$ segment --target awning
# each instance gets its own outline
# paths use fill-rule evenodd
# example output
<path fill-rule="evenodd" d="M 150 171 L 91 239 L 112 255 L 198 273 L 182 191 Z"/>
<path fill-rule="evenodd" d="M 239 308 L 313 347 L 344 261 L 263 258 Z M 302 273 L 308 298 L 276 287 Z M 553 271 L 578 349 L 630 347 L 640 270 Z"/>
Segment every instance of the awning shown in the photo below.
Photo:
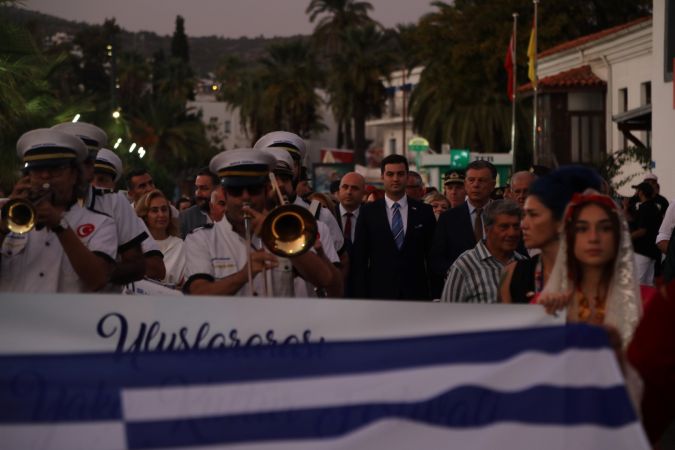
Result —
<path fill-rule="evenodd" d="M 651 131 L 652 108 L 651 104 L 647 104 L 616 115 L 612 116 L 612 120 L 617 123 L 618 129 L 624 134 L 625 138 L 635 145 L 642 148 L 646 148 L 646 145 L 639 140 L 631 131 Z"/>

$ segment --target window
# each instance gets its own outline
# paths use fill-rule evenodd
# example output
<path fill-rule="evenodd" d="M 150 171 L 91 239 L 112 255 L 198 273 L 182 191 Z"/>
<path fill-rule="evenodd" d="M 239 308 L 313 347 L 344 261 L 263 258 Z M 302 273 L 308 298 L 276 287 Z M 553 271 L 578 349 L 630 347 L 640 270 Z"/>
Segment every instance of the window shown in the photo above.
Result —
<path fill-rule="evenodd" d="M 599 163 L 604 155 L 604 121 L 602 113 L 590 112 L 576 112 L 570 114 L 571 158 L 572 162 L 583 163 Z"/>
<path fill-rule="evenodd" d="M 628 109 L 628 90 L 627 88 L 623 88 L 618 90 L 618 113 L 626 112 Z"/>
<path fill-rule="evenodd" d="M 231 132 L 231 121 L 227 120 L 225 121 L 224 122 L 224 131 L 227 135 L 228 134 Z"/>
<path fill-rule="evenodd" d="M 389 154 L 395 154 L 397 149 L 397 142 L 395 138 L 390 138 L 389 141 Z"/>
<path fill-rule="evenodd" d="M 642 83 L 641 84 L 641 106 L 646 105 L 650 105 L 651 103 L 651 82 L 644 82 Z"/>

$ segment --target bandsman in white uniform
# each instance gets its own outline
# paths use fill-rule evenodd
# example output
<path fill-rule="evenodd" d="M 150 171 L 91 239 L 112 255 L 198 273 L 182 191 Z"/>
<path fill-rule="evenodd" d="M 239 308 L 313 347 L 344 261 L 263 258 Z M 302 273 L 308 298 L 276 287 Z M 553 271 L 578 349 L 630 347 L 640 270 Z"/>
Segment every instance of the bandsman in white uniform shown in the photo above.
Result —
<path fill-rule="evenodd" d="M 10 197 L 16 199 L 34 197 L 37 227 L 23 234 L 9 231 L 7 218 L 3 218 L 0 230 L 0 290 L 18 292 L 83 292 L 100 290 L 106 283 L 113 268 L 118 245 L 114 222 L 107 216 L 84 208 L 77 201 L 78 195 L 86 186 L 81 165 L 87 156 L 87 148 L 79 138 L 50 129 L 37 129 L 24 134 L 17 142 L 17 152 L 24 164 L 24 170 L 27 175 L 16 184 Z"/>
<path fill-rule="evenodd" d="M 319 221 L 325 223 L 328 227 L 330 231 L 330 241 L 332 241 L 336 252 L 340 252 L 343 248 L 344 244 L 344 237 L 341 229 L 333 213 L 316 202 L 311 205 L 295 194 L 295 189 L 300 179 L 301 169 L 305 159 L 306 153 L 306 146 L 303 139 L 299 136 L 293 133 L 284 131 L 274 131 L 263 136 L 254 144 L 254 149 L 259 150 L 269 148 L 283 148 L 290 154 L 294 162 L 293 169 L 293 180 L 294 192 L 292 196 L 289 200 L 292 203 L 309 209 Z"/>
<path fill-rule="evenodd" d="M 83 164 L 86 182 L 92 183 L 84 198 L 84 204 L 89 209 L 107 214 L 115 221 L 119 244 L 118 253 L 119 258 L 111 277 L 111 283 L 117 287 L 110 286 L 107 290 L 113 292 L 119 292 L 125 284 L 142 279 L 145 276 L 156 279 L 162 279 L 165 274 L 163 256 L 158 246 L 149 233 L 144 223 L 137 215 L 124 194 L 115 192 L 114 186 L 123 174 L 122 162 L 112 150 L 101 148 L 107 145 L 107 134 L 97 126 L 84 122 L 68 122 L 54 126 L 53 129 L 78 137 L 84 142 L 88 150 L 88 156 Z"/>
<path fill-rule="evenodd" d="M 227 206 L 225 216 L 221 221 L 196 229 L 187 236 L 185 241 L 186 263 L 186 282 L 183 289 L 188 294 L 209 295 L 262 295 L 266 289 L 262 274 L 263 270 L 271 270 L 279 265 L 277 257 L 265 250 L 259 237 L 253 231 L 249 248 L 246 239 L 244 215 L 250 215 L 252 231 L 258 229 L 266 215 L 265 209 L 270 170 L 276 163 L 275 158 L 268 153 L 246 149 L 236 149 L 219 153 L 211 161 L 210 170 L 218 175 L 224 187 Z M 319 287 L 328 287 L 334 282 L 331 264 L 323 257 L 312 251 L 289 258 L 293 267 L 300 276 Z M 251 259 L 250 270 L 254 285 L 248 286 L 249 272 L 248 254 Z"/>
<path fill-rule="evenodd" d="M 316 296 L 323 297 L 327 296 L 334 297 L 342 297 L 343 293 L 342 284 L 342 274 L 338 267 L 340 263 L 340 259 L 331 240 L 331 234 L 329 228 L 324 222 L 317 220 L 320 245 L 317 247 L 330 263 L 333 271 L 333 276 L 336 284 L 325 289 L 318 289 L 298 277 L 295 284 L 295 291 L 290 295 L 312 297 Z M 263 150 L 275 157 L 276 163 L 273 172 L 279 188 L 282 194 L 286 199 L 297 198 L 295 190 L 296 185 L 294 181 L 293 160 L 289 152 L 282 148 L 276 147 L 271 147 Z M 278 195 L 269 187 L 268 194 L 268 210 L 279 205 Z"/>

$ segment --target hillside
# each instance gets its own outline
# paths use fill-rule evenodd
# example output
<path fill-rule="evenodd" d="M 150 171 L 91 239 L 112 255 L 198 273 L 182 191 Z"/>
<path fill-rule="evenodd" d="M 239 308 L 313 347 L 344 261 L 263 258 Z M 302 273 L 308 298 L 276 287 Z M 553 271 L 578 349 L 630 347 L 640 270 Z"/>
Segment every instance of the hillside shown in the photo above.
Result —
<path fill-rule="evenodd" d="M 195 72 L 200 75 L 204 75 L 214 70 L 222 59 L 227 55 L 235 56 L 245 61 L 252 61 L 263 55 L 268 45 L 293 39 L 301 36 L 281 38 L 248 38 L 244 37 L 236 39 L 213 36 L 206 37 L 189 37 L 190 54 L 191 64 Z M 102 24 L 90 24 L 67 20 L 33 11 L 14 7 L 0 7 L 0 15 L 7 17 L 13 22 L 23 24 L 28 27 L 40 43 L 44 37 L 51 36 L 58 32 L 64 32 L 73 35 L 85 28 Z M 122 52 L 136 52 L 146 57 L 151 57 L 157 50 L 162 49 L 168 54 L 170 50 L 171 36 L 161 36 L 153 32 L 130 32 L 123 30 L 119 37 L 119 42 Z"/>

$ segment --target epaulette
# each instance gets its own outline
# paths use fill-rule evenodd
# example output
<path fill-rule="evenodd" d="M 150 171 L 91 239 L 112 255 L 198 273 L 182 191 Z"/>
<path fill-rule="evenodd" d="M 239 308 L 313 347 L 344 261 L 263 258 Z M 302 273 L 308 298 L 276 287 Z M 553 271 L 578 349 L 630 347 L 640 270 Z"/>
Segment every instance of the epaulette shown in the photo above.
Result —
<path fill-rule="evenodd" d="M 96 209 L 87 207 L 87 210 L 97 214 L 104 215 L 104 216 L 112 218 L 112 216 L 104 212 L 96 210 Z"/>
<path fill-rule="evenodd" d="M 199 227 L 195 228 L 188 233 L 188 235 L 193 233 L 199 230 L 206 229 L 210 229 L 214 227 L 214 225 L 213 223 L 209 223 Z"/>
<path fill-rule="evenodd" d="M 94 187 L 93 190 L 93 194 L 96 195 L 101 195 L 110 194 L 116 192 L 112 189 L 108 188 L 98 188 Z"/>

